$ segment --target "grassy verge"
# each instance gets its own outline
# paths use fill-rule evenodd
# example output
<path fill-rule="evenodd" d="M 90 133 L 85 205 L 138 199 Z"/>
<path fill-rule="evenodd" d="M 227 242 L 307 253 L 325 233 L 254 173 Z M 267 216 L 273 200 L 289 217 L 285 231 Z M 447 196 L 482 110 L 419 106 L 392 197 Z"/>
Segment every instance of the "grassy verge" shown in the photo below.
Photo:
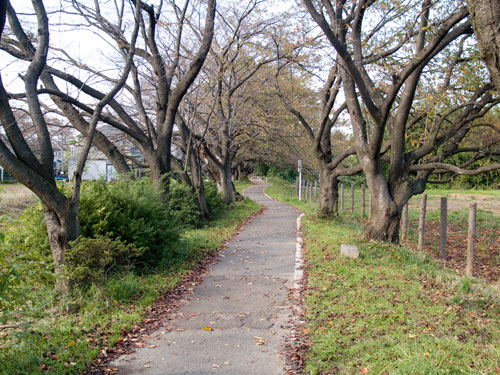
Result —
<path fill-rule="evenodd" d="M 303 220 L 304 244 L 306 250 L 308 283 L 305 300 L 307 322 L 305 327 L 313 344 L 307 354 L 307 374 L 465 374 L 491 374 L 500 372 L 500 314 L 499 289 L 473 279 L 457 277 L 454 273 L 442 269 L 430 258 L 407 249 L 379 242 L 364 243 L 361 239 L 359 222 L 346 215 L 340 220 L 326 220 L 315 217 L 315 207 L 295 200 L 292 186 L 273 180 L 274 185 L 266 191 L 272 196 L 302 209 L 306 214 Z M 340 243 L 359 245 L 361 256 L 356 261 L 338 257 Z"/>
<path fill-rule="evenodd" d="M 255 203 L 245 200 L 220 213 L 216 219 L 203 228 L 185 232 L 180 243 L 178 261 L 161 272 L 139 275 L 130 272 L 111 276 L 103 287 L 93 286 L 89 289 L 76 291 L 64 300 L 57 299 L 52 290 L 46 287 L 38 286 L 34 298 L 23 307 L 31 319 L 18 329 L 0 331 L 0 374 L 81 374 L 104 347 L 112 345 L 117 340 L 122 330 L 131 328 L 141 320 L 153 302 L 162 294 L 172 289 L 194 265 L 208 253 L 216 251 L 224 241 L 231 237 L 241 222 L 261 208 Z"/>
<path fill-rule="evenodd" d="M 248 179 L 246 180 L 237 180 L 234 182 L 235 188 L 238 193 L 242 194 L 244 190 L 248 187 L 253 185 L 252 181 L 251 183 Z"/>
<path fill-rule="evenodd" d="M 492 189 L 490 190 L 485 190 L 467 189 L 461 190 L 463 189 L 440 189 L 433 188 L 427 189 L 425 193 L 429 196 L 435 196 L 433 195 L 442 196 L 451 196 L 455 194 L 468 194 L 475 195 L 473 194 L 482 195 L 487 195 L 496 197 L 500 197 L 500 191 Z"/>

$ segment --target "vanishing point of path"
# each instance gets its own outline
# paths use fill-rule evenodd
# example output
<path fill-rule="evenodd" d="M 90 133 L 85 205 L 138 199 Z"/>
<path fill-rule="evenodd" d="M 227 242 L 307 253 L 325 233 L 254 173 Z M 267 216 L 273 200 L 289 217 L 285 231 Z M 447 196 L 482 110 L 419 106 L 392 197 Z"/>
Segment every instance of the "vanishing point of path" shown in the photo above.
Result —
<path fill-rule="evenodd" d="M 254 185 L 246 190 L 246 195 L 265 206 L 265 212 L 247 224 L 235 238 L 226 244 L 217 264 L 213 265 L 202 284 L 194 288 L 193 293 L 184 297 L 185 302 L 168 324 L 169 333 L 161 329 L 151 334 L 145 347 L 132 354 L 118 358 L 110 366 L 118 368 L 118 375 L 140 374 L 199 375 L 205 374 L 258 375 L 284 374 L 284 362 L 281 353 L 286 338 L 290 334 L 287 323 L 290 317 L 289 290 L 293 285 L 296 244 L 296 227 L 297 211 L 286 205 L 268 198 L 264 193 L 265 185 Z"/>

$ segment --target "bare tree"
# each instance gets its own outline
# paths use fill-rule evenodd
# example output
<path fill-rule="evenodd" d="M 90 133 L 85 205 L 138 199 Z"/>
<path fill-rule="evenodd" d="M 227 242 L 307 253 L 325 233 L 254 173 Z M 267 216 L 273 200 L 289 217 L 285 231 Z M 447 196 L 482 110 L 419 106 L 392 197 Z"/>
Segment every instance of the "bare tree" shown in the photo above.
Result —
<path fill-rule="evenodd" d="M 438 165 L 429 162 L 421 166 L 436 151 L 440 169 L 445 167 L 445 161 L 454 142 L 460 142 L 474 125 L 474 121 L 484 115 L 498 101 L 490 96 L 486 86 L 477 88 L 469 103 L 452 112 L 457 116 L 451 125 L 437 127 L 428 140 L 417 150 L 408 150 L 407 138 L 408 132 L 419 120 L 419 115 L 413 116 L 412 108 L 423 72 L 429 63 L 461 37 L 472 33 L 467 8 L 459 6 L 445 13 L 439 5 L 428 0 L 407 3 L 388 8 L 379 5 L 378 1 L 340 2 L 323 1 L 320 6 L 310 0 L 303 0 L 307 10 L 338 54 L 344 94 L 347 102 L 357 155 L 366 177 L 372 200 L 372 220 L 367 224 L 366 233 L 368 237 L 398 242 L 399 224 L 402 208 L 412 195 L 423 192 L 428 179 Z M 458 166 L 454 166 L 456 173 L 479 173 L 481 169 L 466 171 Z M 389 154 L 384 152 L 386 138 L 388 143 Z M 372 13 L 377 21 L 367 22 Z M 388 174 L 384 169 L 384 163 L 388 163 Z M 395 36 L 387 39 L 386 34 Z"/>
<path fill-rule="evenodd" d="M 214 178 L 226 204 L 232 203 L 236 192 L 232 181 L 233 167 L 233 162 L 239 148 L 235 141 L 241 129 L 248 125 L 251 119 L 239 115 L 239 110 L 248 99 L 249 94 L 245 89 L 248 83 L 262 67 L 274 60 L 267 45 L 269 41 L 265 34 L 266 30 L 276 20 L 268 18 L 259 17 L 259 7 L 263 4 L 263 0 L 250 0 L 241 4 L 232 4 L 224 8 L 219 9 L 219 22 L 215 39 L 209 57 L 209 62 L 205 67 L 206 82 L 209 86 L 208 90 L 200 87 L 205 93 L 203 100 L 193 105 L 201 105 L 204 109 L 198 112 L 199 129 L 196 133 L 197 139 L 202 140 L 205 161 Z"/>
<path fill-rule="evenodd" d="M 91 117 L 86 115 L 93 112 L 90 107 L 76 101 L 57 86 L 51 71 L 60 76 L 65 76 L 68 80 L 79 81 L 73 76 L 67 73 L 45 66 L 40 76 L 40 80 L 44 87 L 38 89 L 38 94 L 49 94 L 52 100 L 59 109 L 58 115 L 67 119 L 75 129 L 76 129 L 86 138 L 89 134 L 90 125 L 89 123 Z M 5 38 L 0 48 L 8 53 L 13 57 L 20 60 L 29 61 L 33 58 L 35 52 L 35 48 L 27 35 L 23 32 L 21 24 L 13 8 L 10 8 L 9 17 L 12 29 L 18 39 Z M 118 173 L 124 175 L 130 172 L 129 166 L 125 157 L 113 142 L 109 139 L 100 131 L 96 128 L 93 138 L 93 144 L 111 161 Z M 9 96 L 14 99 L 21 99 L 26 97 L 25 93 L 15 94 L 9 92 Z M 42 102 L 43 107 L 49 107 L 52 112 L 56 114 L 56 110 L 47 104 Z M 79 107 L 84 107 L 86 111 L 79 110 Z M 83 86 L 83 81 L 79 83 Z"/>
<path fill-rule="evenodd" d="M 33 7 L 36 15 L 38 31 L 36 47 L 28 45 L 33 52 L 30 64 L 22 76 L 29 115 L 35 129 L 38 154 L 36 155 L 30 148 L 14 115 L 8 94 L 0 78 L 0 120 L 9 142 L 9 146 L 0 140 L 0 163 L 9 173 L 35 193 L 40 199 L 42 203 L 56 275 L 56 290 L 63 293 L 69 291 L 69 284 L 64 276 L 65 254 L 69 242 L 77 238 L 79 234 L 78 210 L 80 198 L 81 177 L 98 119 L 103 109 L 124 85 L 131 67 L 135 45 L 140 23 L 136 20 L 131 43 L 127 54 L 126 65 L 113 87 L 96 106 L 90 124 L 89 133 L 74 176 L 71 196 L 67 197 L 58 190 L 53 173 L 53 150 L 47 123 L 42 111 L 42 107 L 39 99 L 37 86 L 46 64 L 49 45 L 49 25 L 46 11 L 41 0 L 33 0 Z M 18 22 L 14 9 L 10 5 L 8 9 L 10 25 L 20 44 L 28 42 L 27 34 Z M 137 2 L 136 11 L 140 8 Z"/>
<path fill-rule="evenodd" d="M 345 159 L 357 153 L 350 144 L 344 144 L 340 147 L 332 147 L 332 130 L 347 107 L 345 103 L 336 103 L 341 89 L 342 80 L 337 63 L 331 68 L 320 94 L 320 105 L 318 109 L 319 113 L 309 118 L 298 108 L 293 103 L 293 99 L 288 98 L 281 88 L 279 78 L 280 72 L 296 60 L 296 56 L 279 56 L 276 77 L 276 85 L 277 93 L 286 109 L 296 117 L 305 130 L 307 135 L 312 143 L 313 152 L 319 165 L 320 177 L 320 215 L 324 217 L 338 216 L 338 177 L 359 174 L 362 170 L 360 165 L 348 166 L 343 164 Z M 277 54 L 280 55 L 279 47 L 277 43 Z"/>
<path fill-rule="evenodd" d="M 203 26 L 196 23 L 201 17 L 201 3 L 194 6 L 187 0 L 180 9 L 175 2 L 162 3 L 157 7 L 140 2 L 140 10 L 137 14 L 140 23 L 139 44 L 145 47 L 136 48 L 131 71 L 131 84 L 127 83 L 118 96 L 110 101 L 108 110 L 99 115 L 99 121 L 122 131 L 141 152 L 150 171 L 153 182 L 160 184 L 163 177 L 171 171 L 171 140 L 178 108 L 182 100 L 201 69 L 209 50 L 213 36 L 216 0 L 207 0 Z M 85 135 L 88 127 L 81 114 L 93 116 L 97 102 L 105 97 L 101 84 L 92 84 L 90 78 L 82 80 L 70 72 L 76 70 L 111 86 L 116 80 L 92 65 L 92 61 L 78 61 L 69 52 L 53 47 L 58 54 L 58 64 L 65 63 L 68 68 L 64 71 L 53 66 L 46 66 L 42 75 L 42 81 L 45 86 L 38 93 L 49 93 L 61 111 Z M 77 26 L 104 35 L 107 41 L 115 44 L 115 49 L 111 58 L 115 61 L 119 56 L 125 60 L 131 44 L 130 34 L 126 33 L 130 12 L 126 11 L 126 0 L 117 5 L 114 16 L 109 13 L 108 4 L 103 3 L 67 0 L 73 11 L 65 10 L 70 18 L 81 17 L 83 23 Z M 118 150 L 110 150 L 111 145 L 97 133 L 96 146 L 99 141 L 110 159 Z M 74 89 L 68 94 L 57 88 L 55 80 L 64 82 Z M 193 30 L 195 40 L 187 42 L 183 37 L 186 26 Z M 170 5 L 174 19 L 162 18 Z M 93 103 L 82 102 L 81 96 L 94 99 Z"/>

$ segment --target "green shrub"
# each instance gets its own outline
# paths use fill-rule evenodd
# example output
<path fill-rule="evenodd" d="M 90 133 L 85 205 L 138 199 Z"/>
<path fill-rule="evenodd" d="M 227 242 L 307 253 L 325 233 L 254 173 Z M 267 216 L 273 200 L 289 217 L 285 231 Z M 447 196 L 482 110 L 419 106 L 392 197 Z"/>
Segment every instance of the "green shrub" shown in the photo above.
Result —
<path fill-rule="evenodd" d="M 266 163 L 260 163 L 260 162 L 256 164 L 255 167 L 254 173 L 259 176 L 267 176 L 270 166 Z"/>
<path fill-rule="evenodd" d="M 216 183 L 212 181 L 208 181 L 210 182 L 205 182 L 205 193 L 208 207 L 210 215 L 216 216 L 225 209 L 225 205 L 221 196 L 217 190 Z"/>
<path fill-rule="evenodd" d="M 102 180 L 85 184 L 82 193 L 79 216 L 81 224 L 81 233 L 83 237 L 95 238 L 100 235 L 115 239 L 119 238 L 124 242 L 133 244 L 138 248 L 146 248 L 140 260 L 143 264 L 152 265 L 163 259 L 173 255 L 171 250 L 179 236 L 181 226 L 175 219 L 162 199 L 160 190 L 155 188 L 148 179 L 134 180 L 122 179 L 109 184 Z"/>
<path fill-rule="evenodd" d="M 109 294 L 111 298 L 115 301 L 122 303 L 135 300 L 137 296 L 144 292 L 144 284 L 143 279 L 131 273 L 127 273 L 119 277 L 115 277 L 111 279 L 106 283 L 106 287 Z"/>
<path fill-rule="evenodd" d="M 167 201 L 169 211 L 173 219 L 179 226 L 187 229 L 197 227 L 200 225 L 200 212 L 193 190 L 179 183 L 173 182 L 171 183 Z"/>
<path fill-rule="evenodd" d="M 143 254 L 146 249 L 137 247 L 133 244 L 128 244 L 118 238 L 114 239 L 102 236 L 98 236 L 94 238 L 79 237 L 77 240 L 70 242 L 70 247 L 66 253 L 66 259 L 68 263 L 68 276 L 71 282 L 83 285 L 94 283 L 99 284 L 103 283 L 106 279 L 108 274 L 111 270 L 126 266 L 130 266 Z"/>
<path fill-rule="evenodd" d="M 6 225 L 6 235 L 10 246 L 15 248 L 17 254 L 30 253 L 41 260 L 51 262 L 51 254 L 45 221 L 41 203 L 27 207 L 21 214 L 18 220 L 8 223 L 4 221 L 4 225 Z"/>
<path fill-rule="evenodd" d="M 109 183 L 104 181 L 84 182 L 82 190 L 79 215 L 81 226 L 81 237 L 72 246 L 67 255 L 69 264 L 70 279 L 75 283 L 87 284 L 101 282 L 105 276 L 113 267 L 131 263 L 147 267 L 167 264 L 182 256 L 177 249 L 177 244 L 181 231 L 198 226 L 200 222 L 198 207 L 194 195 L 191 190 L 178 183 L 172 183 L 168 197 L 164 201 L 161 191 L 153 186 L 149 179 L 132 180 L 124 179 Z M 7 226 L 6 255 L 1 254 L 1 262 L 8 262 L 9 274 L 5 273 L 1 275 L 2 285 L 15 285 L 13 276 L 22 274 L 15 270 L 25 264 L 28 271 L 38 277 L 44 277 L 43 284 L 53 284 L 52 259 L 42 208 L 39 204 L 25 210 L 17 222 Z M 214 184 L 207 184 L 207 199 L 211 212 L 217 212 L 223 208 L 222 200 L 216 191 Z"/>
<path fill-rule="evenodd" d="M 298 173 L 295 169 L 284 167 L 280 167 L 272 165 L 269 169 L 267 175 L 273 177 L 277 177 L 286 181 L 290 182 L 294 182 L 298 174 Z"/>
<path fill-rule="evenodd" d="M 41 207 L 31 207 L 26 209 L 19 219 L 13 222 L 4 217 L 0 217 L 4 232 L 0 234 L 0 323 L 12 319 L 17 320 L 19 314 L 27 305 L 28 301 L 33 302 L 33 293 L 43 285 L 53 285 L 54 277 L 52 269 L 52 261 Z"/>

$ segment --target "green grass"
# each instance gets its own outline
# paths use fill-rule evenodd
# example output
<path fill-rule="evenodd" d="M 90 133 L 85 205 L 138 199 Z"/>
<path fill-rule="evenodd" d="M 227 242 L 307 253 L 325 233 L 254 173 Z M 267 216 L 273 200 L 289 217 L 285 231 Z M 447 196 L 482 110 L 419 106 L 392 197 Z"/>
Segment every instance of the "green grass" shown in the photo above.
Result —
<path fill-rule="evenodd" d="M 304 199 L 299 201 L 298 197 L 295 193 L 295 185 L 287 183 L 279 179 L 273 178 L 269 181 L 273 184 L 267 188 L 266 192 L 274 198 L 283 202 L 289 204 L 298 208 L 303 211 L 308 215 L 312 215 L 316 212 L 319 207 L 319 203 L 312 201 L 308 201 Z"/>
<path fill-rule="evenodd" d="M 371 374 L 427 375 L 432 374 L 491 374 L 500 372 L 500 312 L 499 289 L 473 279 L 460 278 L 450 271 L 443 270 L 430 258 L 407 249 L 380 242 L 363 242 L 360 235 L 361 227 L 358 221 L 345 215 L 339 220 L 324 220 L 316 217 L 316 208 L 303 203 L 298 204 L 289 185 L 274 181 L 274 185 L 267 190 L 270 195 L 302 209 L 306 214 L 303 220 L 304 245 L 306 250 L 308 283 L 305 295 L 306 325 L 312 345 L 307 354 L 306 374 L 361 374 L 364 367 Z M 356 244 L 360 247 L 360 258 L 354 261 L 338 256 L 341 243 Z"/>
<path fill-rule="evenodd" d="M 234 181 L 234 185 L 237 192 L 241 194 L 242 194 L 244 190 L 248 187 L 253 185 L 252 181 L 251 183 L 248 179 L 246 180 L 238 180 Z"/>
<path fill-rule="evenodd" d="M 478 208 L 477 211 L 477 223 L 479 227 L 494 228 L 500 228 L 500 217 L 493 214 L 491 211 Z M 465 209 L 448 211 L 447 218 L 447 222 L 450 224 L 458 224 L 467 227 L 469 218 L 469 211 L 466 207 Z M 431 222 L 440 222 L 440 210 L 438 209 L 426 212 L 425 220 Z M 410 208 L 408 212 L 409 218 L 413 222 L 418 223 L 420 213 L 418 209 L 414 209 Z"/>
<path fill-rule="evenodd" d="M 242 221 L 261 208 L 256 203 L 245 200 L 237 203 L 218 215 L 216 219 L 202 229 L 189 230 L 183 236 L 178 249 L 184 256 L 177 262 L 161 272 L 139 275 L 132 273 L 124 273 L 110 277 L 105 286 L 99 287 L 94 286 L 86 290 L 75 290 L 72 295 L 62 300 L 58 299 L 51 288 L 40 285 L 25 309 L 20 315 L 31 317 L 21 329 L 0 331 L 0 374 L 81 374 L 104 347 L 110 346 L 117 341 L 122 330 L 129 329 L 142 320 L 148 309 L 160 295 L 174 288 L 187 272 L 207 254 L 216 251 L 224 241 L 230 238 Z"/>
<path fill-rule="evenodd" d="M 496 190 L 492 189 L 491 190 L 473 189 L 463 189 L 465 190 L 457 189 L 443 189 L 429 188 L 424 192 L 430 196 L 449 196 L 455 194 L 465 194 L 490 195 L 496 197 L 500 197 L 500 190 Z"/>
<path fill-rule="evenodd" d="M 490 228 L 500 228 L 500 217 L 495 215 L 490 211 L 477 208 L 477 222 L 478 226 Z M 456 224 L 467 225 L 469 218 L 469 211 L 470 210 L 466 209 L 459 210 L 449 211 L 447 215 L 447 222 L 452 224 Z M 440 210 L 436 210 L 426 213 L 426 220 L 436 222 L 440 222 Z M 416 212 L 413 212 L 412 217 L 416 219 L 418 218 L 418 214 L 416 210 L 410 210 Z"/>

